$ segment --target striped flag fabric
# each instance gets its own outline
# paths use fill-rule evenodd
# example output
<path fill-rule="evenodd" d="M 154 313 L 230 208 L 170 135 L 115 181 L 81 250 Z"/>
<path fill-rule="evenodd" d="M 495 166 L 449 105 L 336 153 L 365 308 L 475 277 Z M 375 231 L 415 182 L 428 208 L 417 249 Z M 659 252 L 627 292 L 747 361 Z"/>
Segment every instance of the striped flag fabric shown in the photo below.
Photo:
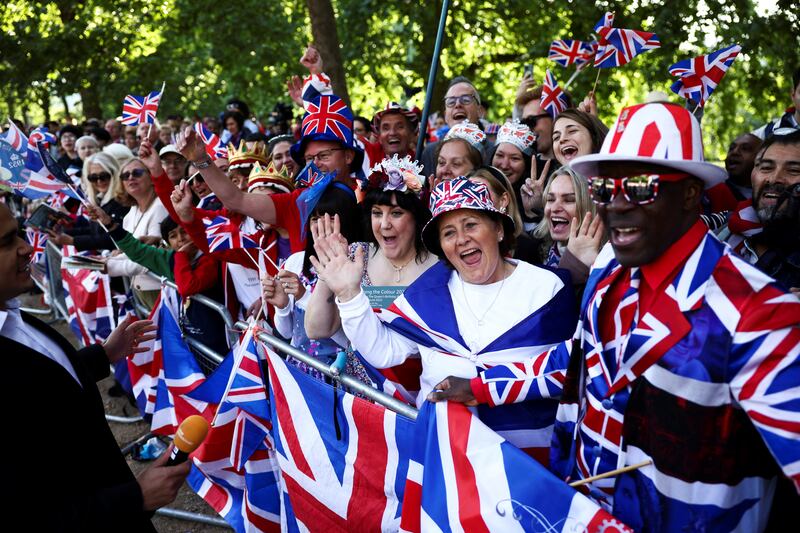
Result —
<path fill-rule="evenodd" d="M 219 136 L 214 133 L 210 130 L 201 122 L 194 123 L 194 129 L 197 134 L 205 145 L 207 153 L 212 160 L 215 160 L 219 158 L 227 158 L 227 151 Z"/>
<path fill-rule="evenodd" d="M 150 93 L 144 96 L 132 95 L 133 94 L 126 95 L 123 102 L 122 115 L 122 124 L 129 126 L 135 126 L 141 123 L 154 123 L 164 88 L 163 83 L 161 89 Z"/>
<path fill-rule="evenodd" d="M 556 477 L 539 463 L 512 445 L 486 426 L 463 404 L 444 402 L 433 404 L 426 402 L 421 408 L 417 419 L 405 493 L 400 530 L 404 532 L 439 531 L 567 532 L 584 531 L 591 533 L 631 532 L 632 530 L 588 498 Z"/>
<path fill-rule="evenodd" d="M 598 46 L 594 60 L 594 66 L 598 68 L 609 68 L 623 66 L 632 60 L 635 56 L 661 46 L 659 38 L 653 33 L 636 30 L 607 27 L 599 28 Z"/>
<path fill-rule="evenodd" d="M 26 239 L 33 249 L 31 259 L 31 263 L 39 264 L 43 264 L 46 257 L 46 246 L 48 239 L 48 235 L 34 228 L 26 227 Z"/>
<path fill-rule="evenodd" d="M 669 67 L 669 74 L 680 78 L 672 84 L 671 89 L 674 93 L 698 103 L 702 107 L 720 82 L 735 59 L 741 51 L 741 45 L 732 45 L 706 55 L 702 55 L 696 58 L 683 60 Z"/>
<path fill-rule="evenodd" d="M 208 244 L 209 252 L 213 252 L 241 248 L 246 249 L 259 247 L 258 243 L 250 236 L 241 232 L 239 225 L 233 223 L 228 217 L 221 216 L 217 216 L 212 219 L 203 219 Z"/>
<path fill-rule="evenodd" d="M 559 86 L 555 78 L 548 69 L 546 73 L 542 88 L 542 93 L 540 101 L 541 108 L 543 109 L 554 118 L 561 112 L 568 108 L 568 104 L 566 94 Z"/>
<path fill-rule="evenodd" d="M 586 63 L 592 59 L 594 50 L 592 43 L 576 40 L 556 40 L 551 43 L 548 54 L 548 58 L 564 67 L 574 64 L 581 65 Z"/>

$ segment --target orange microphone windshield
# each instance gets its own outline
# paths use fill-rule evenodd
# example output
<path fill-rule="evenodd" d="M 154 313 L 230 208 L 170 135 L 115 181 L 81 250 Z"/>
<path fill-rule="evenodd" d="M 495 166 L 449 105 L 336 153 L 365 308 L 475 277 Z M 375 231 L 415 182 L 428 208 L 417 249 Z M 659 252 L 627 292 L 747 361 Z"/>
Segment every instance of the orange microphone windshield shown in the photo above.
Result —
<path fill-rule="evenodd" d="M 197 415 L 193 415 L 186 418 L 180 425 L 174 438 L 174 444 L 177 449 L 187 454 L 192 452 L 198 448 L 208 433 L 209 427 L 209 423 L 201 416 Z"/>

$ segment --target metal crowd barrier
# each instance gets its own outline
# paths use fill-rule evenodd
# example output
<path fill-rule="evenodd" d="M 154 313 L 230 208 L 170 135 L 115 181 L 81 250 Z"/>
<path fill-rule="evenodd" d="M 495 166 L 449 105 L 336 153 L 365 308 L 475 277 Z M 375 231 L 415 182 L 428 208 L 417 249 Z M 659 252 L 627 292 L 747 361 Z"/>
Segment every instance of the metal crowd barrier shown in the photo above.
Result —
<path fill-rule="evenodd" d="M 293 357 L 314 368 L 332 380 L 337 382 L 396 413 L 406 417 L 412 420 L 416 420 L 418 412 L 415 408 L 360 381 L 347 374 L 334 374 L 327 365 L 307 354 L 293 347 L 286 342 L 264 332 L 256 334 L 259 340 L 271 346 L 286 355 Z M 248 326 L 247 322 L 239 321 L 235 325 L 240 332 L 246 330 Z"/>

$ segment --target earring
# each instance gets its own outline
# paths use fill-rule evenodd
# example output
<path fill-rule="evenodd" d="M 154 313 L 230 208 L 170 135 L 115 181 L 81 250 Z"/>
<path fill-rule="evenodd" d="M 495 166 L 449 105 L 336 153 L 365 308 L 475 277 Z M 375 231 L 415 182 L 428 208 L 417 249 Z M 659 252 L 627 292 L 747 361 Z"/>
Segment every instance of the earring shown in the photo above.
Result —
<path fill-rule="evenodd" d="M 507 211 L 507 210 L 506 206 L 502 206 L 499 210 L 500 212 L 505 214 Z"/>

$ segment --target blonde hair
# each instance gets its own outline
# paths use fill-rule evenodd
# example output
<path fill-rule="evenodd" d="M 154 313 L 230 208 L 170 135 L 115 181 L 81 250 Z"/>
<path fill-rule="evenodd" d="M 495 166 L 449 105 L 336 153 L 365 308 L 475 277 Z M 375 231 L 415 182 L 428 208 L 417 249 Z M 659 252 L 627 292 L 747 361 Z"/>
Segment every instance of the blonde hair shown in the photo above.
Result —
<path fill-rule="evenodd" d="M 565 175 L 569 177 L 571 181 L 575 195 L 576 211 L 576 216 L 579 226 L 582 222 L 586 212 L 591 212 L 593 216 L 596 215 L 596 208 L 590 197 L 587 180 L 568 166 L 565 166 L 553 171 L 549 177 L 543 192 L 543 199 L 545 202 L 551 188 L 552 183 L 558 176 Z M 550 224 L 547 218 L 544 216 L 537 226 L 533 233 L 533 237 L 549 243 L 551 241 L 550 236 Z"/>
<path fill-rule="evenodd" d="M 94 205 L 98 205 L 102 206 L 115 197 L 117 189 L 120 183 L 119 177 L 120 169 L 119 164 L 115 158 L 108 154 L 103 152 L 98 152 L 87 157 L 84 162 L 81 174 L 81 183 L 82 187 L 85 192 L 89 202 Z M 102 167 L 103 171 L 108 172 L 111 176 L 108 189 L 102 195 L 98 202 L 98 191 L 96 191 L 94 185 L 88 179 L 89 169 L 92 164 Z"/>
<path fill-rule="evenodd" d="M 124 183 L 121 179 L 117 179 L 117 186 L 114 192 L 114 198 L 120 203 L 125 206 L 133 206 L 137 205 L 136 200 L 129 194 L 127 192 L 124 187 Z M 139 163 L 147 172 L 148 177 L 151 181 L 152 185 L 152 177 L 148 168 L 142 160 L 138 158 L 133 158 L 128 160 L 120 166 L 118 175 L 122 173 L 125 169 L 135 162 Z"/>

